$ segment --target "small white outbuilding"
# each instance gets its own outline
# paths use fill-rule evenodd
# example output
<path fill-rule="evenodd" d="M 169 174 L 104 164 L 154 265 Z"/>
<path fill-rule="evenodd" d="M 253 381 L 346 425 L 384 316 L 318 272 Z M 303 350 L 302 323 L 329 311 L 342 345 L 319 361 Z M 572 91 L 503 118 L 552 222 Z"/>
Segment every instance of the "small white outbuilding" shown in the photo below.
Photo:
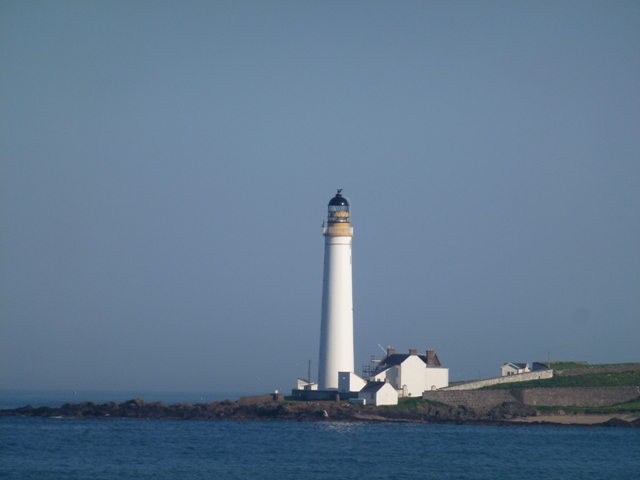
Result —
<path fill-rule="evenodd" d="M 362 378 L 356 374 L 352 372 L 339 372 L 338 387 L 338 392 L 342 393 L 345 392 L 358 392 L 365 386 L 367 382 Z"/>
<path fill-rule="evenodd" d="M 501 372 L 502 376 L 506 376 L 524 373 L 530 372 L 529 364 L 525 363 L 505 363 L 501 368 Z"/>
<path fill-rule="evenodd" d="M 381 405 L 398 405 L 398 392 L 387 382 L 368 382 L 358 393 L 358 399 L 362 399 L 366 401 L 366 404 L 378 406 Z"/>
<path fill-rule="evenodd" d="M 300 390 L 316 390 L 318 389 L 318 385 L 316 383 L 310 382 L 306 379 L 302 378 L 298 378 L 297 383 L 297 389 Z"/>

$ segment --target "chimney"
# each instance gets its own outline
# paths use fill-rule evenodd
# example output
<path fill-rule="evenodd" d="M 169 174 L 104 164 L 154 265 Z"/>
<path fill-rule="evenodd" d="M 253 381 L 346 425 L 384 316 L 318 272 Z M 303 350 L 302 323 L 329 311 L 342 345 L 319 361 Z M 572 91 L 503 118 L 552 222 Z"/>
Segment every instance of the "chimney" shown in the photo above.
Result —
<path fill-rule="evenodd" d="M 441 364 L 438 357 L 432 349 L 428 349 L 427 352 L 426 359 L 427 357 L 427 365 L 430 366 L 441 366 Z"/>
<path fill-rule="evenodd" d="M 410 350 L 409 348 L 409 354 L 414 356 L 417 355 L 417 349 L 415 349 L 411 348 Z"/>
<path fill-rule="evenodd" d="M 387 350 L 387 356 L 391 356 L 389 355 L 395 354 L 395 349 L 391 347 L 388 347 Z"/>

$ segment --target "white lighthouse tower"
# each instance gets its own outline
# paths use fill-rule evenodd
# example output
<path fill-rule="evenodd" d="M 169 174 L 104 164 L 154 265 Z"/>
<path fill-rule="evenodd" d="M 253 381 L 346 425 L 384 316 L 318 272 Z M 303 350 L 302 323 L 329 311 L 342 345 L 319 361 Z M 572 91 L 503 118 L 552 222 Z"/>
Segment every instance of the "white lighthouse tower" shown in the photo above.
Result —
<path fill-rule="evenodd" d="M 353 229 L 350 223 L 350 204 L 347 198 L 343 197 L 340 188 L 336 195 L 329 201 L 327 223 L 324 229 L 325 244 L 320 346 L 318 386 L 319 390 L 332 390 L 338 388 L 339 372 L 354 372 L 354 366 L 352 275 L 352 243 Z"/>

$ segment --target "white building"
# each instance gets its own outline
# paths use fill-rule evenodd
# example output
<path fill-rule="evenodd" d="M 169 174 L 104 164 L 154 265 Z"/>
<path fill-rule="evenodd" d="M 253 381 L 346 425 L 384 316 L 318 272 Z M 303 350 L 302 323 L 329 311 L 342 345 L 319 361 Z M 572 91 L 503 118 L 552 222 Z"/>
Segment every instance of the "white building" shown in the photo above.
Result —
<path fill-rule="evenodd" d="M 310 382 L 306 379 L 302 378 L 298 378 L 297 385 L 297 389 L 300 390 L 317 390 L 318 386 L 316 383 Z"/>
<path fill-rule="evenodd" d="M 532 365 L 531 370 L 533 371 L 546 370 L 550 369 L 549 363 L 537 362 L 533 362 Z"/>
<path fill-rule="evenodd" d="M 501 368 L 501 372 L 502 376 L 507 376 L 517 374 L 530 372 L 529 364 L 525 363 L 505 363 Z"/>
<path fill-rule="evenodd" d="M 425 390 L 434 390 L 449 386 L 449 369 L 442 366 L 437 355 L 433 350 L 427 350 L 426 355 L 418 354 L 416 349 L 410 349 L 409 354 L 396 354 L 394 348 L 388 348 L 387 356 L 382 359 L 370 378 L 373 381 L 387 381 L 398 393 L 402 397 L 412 397 L 421 396 Z"/>
<path fill-rule="evenodd" d="M 356 374 L 352 372 L 339 372 L 338 392 L 359 392 L 368 382 Z"/>
<path fill-rule="evenodd" d="M 398 405 L 398 392 L 387 382 L 377 382 L 368 382 L 365 387 L 360 390 L 358 394 L 358 399 L 363 400 L 366 404 L 378 406 L 379 405 Z"/>
<path fill-rule="evenodd" d="M 341 188 L 328 204 L 328 212 L 327 225 L 324 229 L 325 245 L 320 345 L 318 382 L 320 390 L 338 390 L 339 372 L 354 372 L 353 314 L 352 287 L 352 245 L 353 229 L 350 225 L 350 204 L 347 198 L 342 196 Z"/>

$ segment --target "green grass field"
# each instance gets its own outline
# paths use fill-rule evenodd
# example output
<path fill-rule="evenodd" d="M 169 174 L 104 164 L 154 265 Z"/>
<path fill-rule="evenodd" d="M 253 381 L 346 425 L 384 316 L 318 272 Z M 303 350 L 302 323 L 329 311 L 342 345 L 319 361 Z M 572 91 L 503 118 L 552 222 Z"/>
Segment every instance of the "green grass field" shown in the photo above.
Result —
<path fill-rule="evenodd" d="M 569 376 L 554 376 L 553 378 L 520 382 L 501 384 L 485 387 L 482 389 L 502 389 L 509 390 L 527 388 L 544 388 L 577 387 L 609 387 L 632 386 L 640 386 L 640 371 L 628 371 L 626 372 L 619 372 L 599 373 Z"/>
<path fill-rule="evenodd" d="M 633 363 L 608 364 L 591 364 L 579 362 L 554 362 L 550 362 L 550 367 L 555 370 L 579 369 L 593 367 L 605 367 L 623 365 L 628 365 Z"/>
<path fill-rule="evenodd" d="M 591 366 L 587 363 L 567 362 L 550 362 L 550 368 L 557 370 L 573 369 L 578 368 L 587 368 Z"/>

